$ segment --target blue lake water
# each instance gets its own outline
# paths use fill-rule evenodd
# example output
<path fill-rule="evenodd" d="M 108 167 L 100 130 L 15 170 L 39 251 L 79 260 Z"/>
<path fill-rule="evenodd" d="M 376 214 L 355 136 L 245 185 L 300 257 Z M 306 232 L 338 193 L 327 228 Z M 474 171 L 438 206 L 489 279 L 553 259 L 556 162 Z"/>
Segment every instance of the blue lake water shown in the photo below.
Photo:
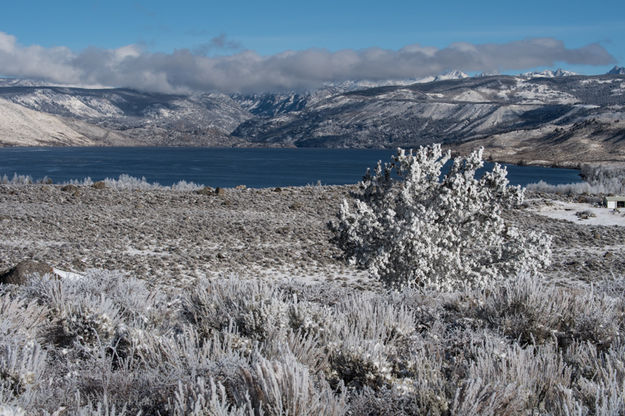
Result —
<path fill-rule="evenodd" d="M 116 178 L 122 173 L 166 185 L 170 185 L 181 180 L 216 187 L 231 187 L 242 184 L 253 187 L 295 186 L 320 183 L 325 185 L 352 184 L 361 180 L 366 168 L 375 166 L 378 160 L 389 161 L 394 150 L 332 149 L 272 149 L 158 148 L 0 148 L 0 175 L 30 175 L 33 179 L 50 178 L 56 183 L 88 177 L 93 179 Z M 508 165 L 508 179 L 514 185 L 525 185 L 542 180 L 551 184 L 580 182 L 579 170 L 569 169 Z"/>

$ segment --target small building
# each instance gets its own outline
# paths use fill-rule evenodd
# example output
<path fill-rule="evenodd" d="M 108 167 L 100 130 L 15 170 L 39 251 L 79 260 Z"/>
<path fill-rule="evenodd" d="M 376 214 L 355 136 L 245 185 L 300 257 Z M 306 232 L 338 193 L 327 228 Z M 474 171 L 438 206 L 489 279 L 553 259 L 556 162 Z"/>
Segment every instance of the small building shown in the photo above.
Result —
<path fill-rule="evenodd" d="M 625 196 L 617 195 L 619 196 L 608 196 L 604 197 L 604 206 L 611 209 L 620 208 L 625 208 Z"/>

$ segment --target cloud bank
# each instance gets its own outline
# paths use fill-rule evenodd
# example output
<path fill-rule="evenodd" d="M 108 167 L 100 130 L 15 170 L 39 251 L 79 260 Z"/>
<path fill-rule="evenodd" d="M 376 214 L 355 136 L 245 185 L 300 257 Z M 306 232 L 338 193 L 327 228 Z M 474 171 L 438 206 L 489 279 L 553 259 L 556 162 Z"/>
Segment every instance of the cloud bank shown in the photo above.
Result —
<path fill-rule="evenodd" d="M 210 57 L 195 50 L 183 49 L 168 53 L 154 53 L 143 50 L 140 46 L 131 45 L 116 49 L 88 48 L 77 53 L 65 47 L 45 48 L 37 45 L 29 46 L 20 45 L 14 36 L 0 32 L 0 75 L 41 79 L 53 82 L 89 86 L 104 86 L 127 87 L 151 91 L 168 92 L 212 91 L 231 92 L 258 92 L 276 90 L 300 90 L 317 87 L 325 83 L 349 80 L 375 80 L 420 78 L 453 69 L 485 72 L 527 69 L 540 66 L 553 66 L 557 63 L 592 65 L 606 65 L 615 63 L 615 58 L 598 43 L 572 49 L 566 48 L 562 41 L 551 38 L 539 38 L 516 41 L 503 44 L 482 44 L 456 43 L 441 49 L 413 44 L 398 50 L 371 48 L 360 50 L 347 49 L 334 52 L 323 49 L 310 49 L 299 51 L 288 51 L 265 57 L 248 50 L 225 56 Z M 228 44 L 224 37 L 213 41 L 210 48 Z"/>

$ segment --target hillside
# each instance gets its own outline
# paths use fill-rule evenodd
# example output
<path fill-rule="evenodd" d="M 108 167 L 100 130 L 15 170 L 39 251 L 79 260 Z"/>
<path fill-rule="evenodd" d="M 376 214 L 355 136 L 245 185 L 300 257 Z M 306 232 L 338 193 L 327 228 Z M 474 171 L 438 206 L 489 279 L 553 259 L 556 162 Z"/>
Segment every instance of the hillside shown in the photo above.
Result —
<path fill-rule="evenodd" d="M 617 76 L 585 77 L 581 76 L 524 78 L 520 77 L 490 76 L 410 85 L 381 87 L 342 93 L 314 102 L 304 110 L 279 117 L 250 119 L 236 129 L 234 135 L 248 138 L 254 142 L 311 147 L 408 147 L 435 142 L 442 142 L 451 146 L 474 147 L 478 145 L 486 146 L 487 154 L 508 159 L 517 157 L 529 160 L 546 159 L 550 161 L 577 160 L 580 155 L 588 160 L 623 159 L 622 141 L 625 137 L 625 77 Z M 541 153 L 531 153 L 536 148 L 541 148 Z"/>
<path fill-rule="evenodd" d="M 252 115 L 227 96 L 216 94 L 185 96 L 148 93 L 125 89 L 88 89 L 53 86 L 0 86 L 0 99 L 12 103 L 15 107 L 29 110 L 29 114 L 53 115 L 58 121 L 58 127 L 46 126 L 37 131 L 34 126 L 29 137 L 17 137 L 3 132 L 15 130 L 19 120 L 0 116 L 0 125 L 3 133 L 0 137 L 0 145 L 31 146 L 34 137 L 41 137 L 39 145 L 59 145 L 78 146 L 89 145 L 166 146 L 233 146 L 243 141 L 228 134 L 242 122 Z M 79 130 L 81 138 L 72 136 L 63 142 L 56 143 L 48 139 L 62 134 L 66 127 Z M 101 131 L 112 132 L 123 139 L 111 141 L 101 135 Z"/>

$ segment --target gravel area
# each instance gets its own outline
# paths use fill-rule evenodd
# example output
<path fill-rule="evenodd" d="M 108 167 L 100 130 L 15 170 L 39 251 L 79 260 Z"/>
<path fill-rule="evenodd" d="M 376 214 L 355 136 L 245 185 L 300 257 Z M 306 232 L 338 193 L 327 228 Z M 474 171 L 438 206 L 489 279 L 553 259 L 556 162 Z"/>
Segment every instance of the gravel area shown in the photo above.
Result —
<path fill-rule="evenodd" d="M 170 279 L 181 282 L 205 276 L 234 274 L 239 275 L 269 274 L 274 276 L 295 277 L 305 274 L 318 277 L 367 276 L 362 271 L 348 270 L 337 258 L 338 250 L 329 243 L 330 234 L 325 225 L 338 209 L 338 204 L 348 194 L 349 186 L 252 189 L 223 189 L 220 195 L 204 195 L 193 192 L 98 189 L 86 186 L 32 185 L 0 185 L 0 270 L 7 268 L 26 258 L 46 262 L 61 270 L 80 271 L 91 268 L 123 270 L 143 279 Z"/>
<path fill-rule="evenodd" d="M 323 279 L 339 279 L 371 284 L 365 272 L 350 268 L 338 259 L 339 251 L 329 243 L 330 234 L 325 225 L 335 214 L 341 201 L 353 186 L 319 186 L 259 189 L 226 189 L 219 195 L 167 190 L 134 190 L 96 189 L 88 186 L 64 187 L 57 185 L 0 185 L 0 270 L 7 269 L 25 258 L 43 261 L 58 269 L 77 272 L 92 268 L 122 270 L 149 281 L 171 280 L 171 284 L 187 284 L 199 277 L 220 275 Z M 554 263 L 545 273 L 555 278 L 591 280 L 625 271 L 625 226 L 595 226 L 544 217 L 526 208 L 507 213 L 509 219 L 521 228 L 543 230 L 553 235 Z M 551 195 L 532 195 L 532 205 L 550 203 Z"/>

